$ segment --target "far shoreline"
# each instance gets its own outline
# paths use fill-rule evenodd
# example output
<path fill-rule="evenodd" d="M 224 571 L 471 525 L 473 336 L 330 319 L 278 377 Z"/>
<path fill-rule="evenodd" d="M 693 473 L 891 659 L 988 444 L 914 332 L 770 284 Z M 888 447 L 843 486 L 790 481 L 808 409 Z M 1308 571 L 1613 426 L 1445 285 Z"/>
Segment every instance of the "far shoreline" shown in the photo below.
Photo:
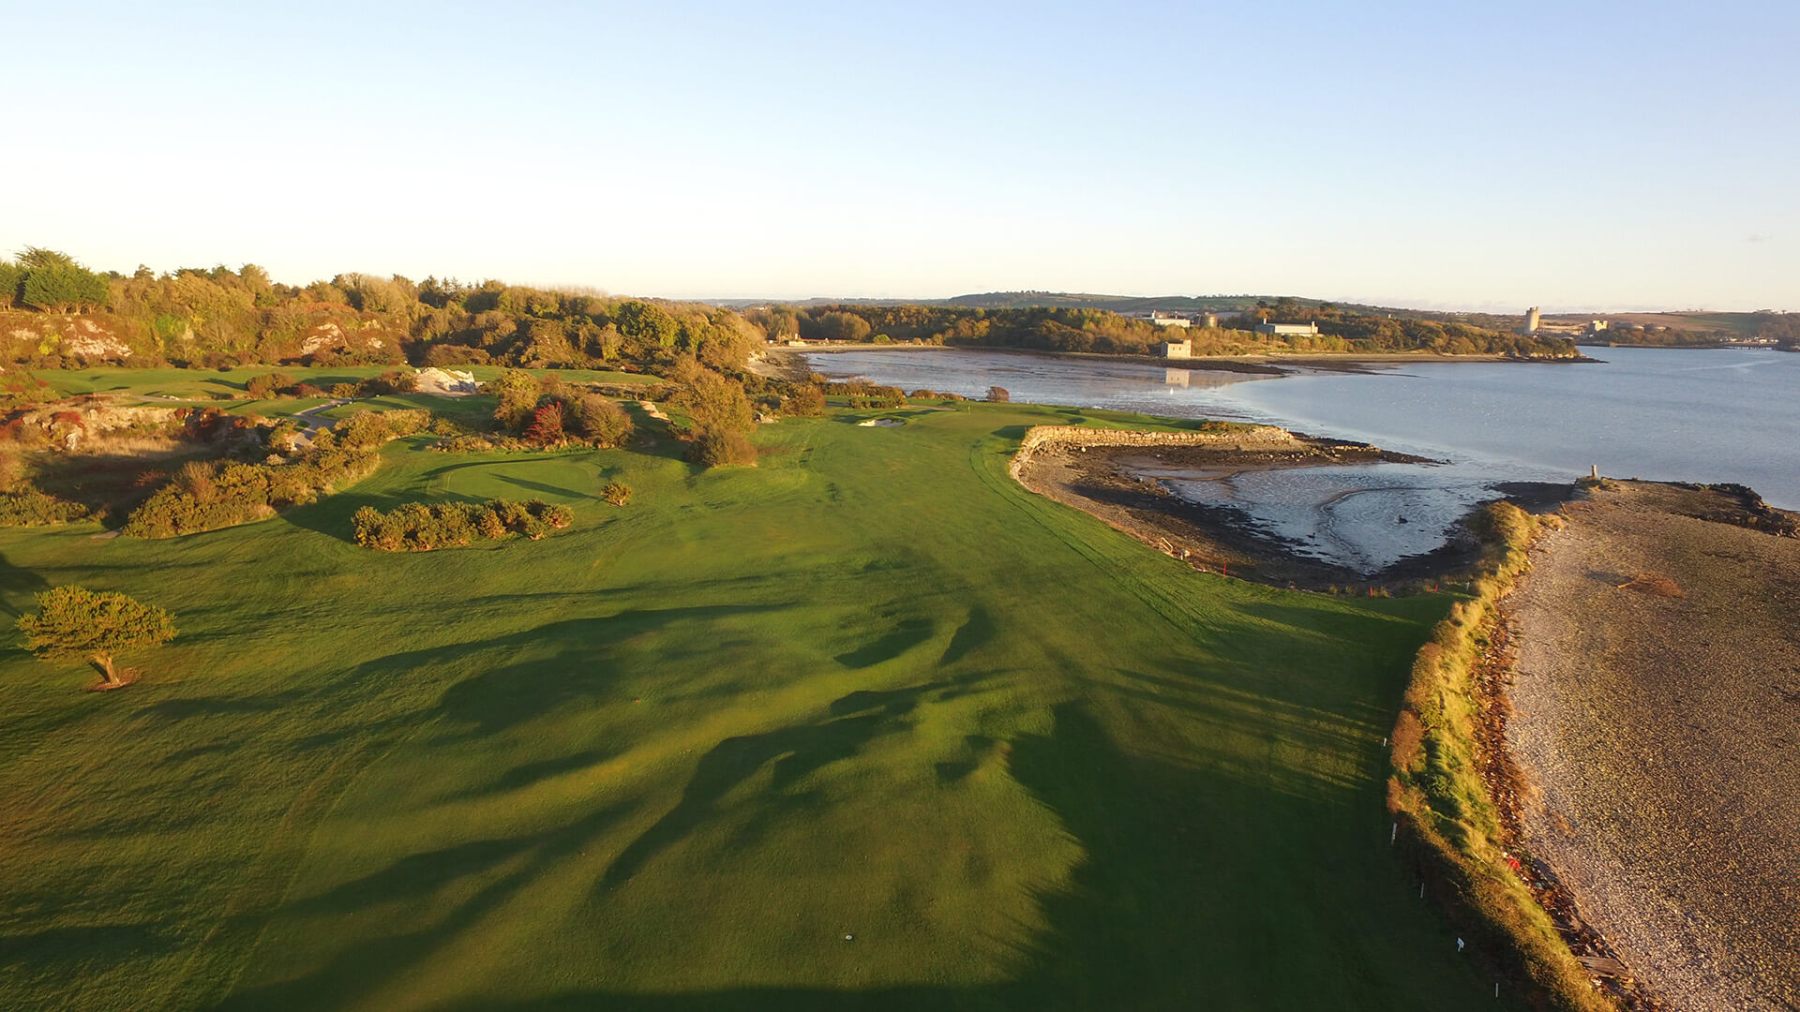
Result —
<path fill-rule="evenodd" d="M 1524 358 L 1496 353 L 1453 355 L 1425 351 L 1405 352 L 1367 352 L 1222 355 L 1197 355 L 1186 358 L 1162 358 L 1154 356 L 973 345 L 944 345 L 865 342 L 769 346 L 751 357 L 753 362 L 760 357 L 777 373 L 799 379 L 812 371 L 793 364 L 812 353 L 962 351 L 988 352 L 1083 361 L 1113 361 L 1159 365 L 1168 368 L 1244 373 L 1271 377 L 1286 376 L 1305 369 L 1345 372 L 1371 372 L 1369 368 L 1419 362 L 1491 364 L 1504 363 L 1556 365 L 1594 363 L 1601 361 L 1583 354 L 1573 358 L 1542 359 Z"/>

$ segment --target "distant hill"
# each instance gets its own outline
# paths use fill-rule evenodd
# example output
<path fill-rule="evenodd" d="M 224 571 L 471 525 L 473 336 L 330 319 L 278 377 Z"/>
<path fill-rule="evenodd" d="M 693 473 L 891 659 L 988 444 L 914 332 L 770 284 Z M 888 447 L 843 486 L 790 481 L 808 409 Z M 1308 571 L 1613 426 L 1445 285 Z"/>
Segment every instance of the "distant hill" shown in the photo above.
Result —
<path fill-rule="evenodd" d="M 1165 296 L 1128 296 L 1086 293 L 1062 293 L 1042 291 L 1015 291 L 968 294 L 936 299 L 817 297 L 799 300 L 720 299 L 704 301 L 714 305 L 733 308 L 775 304 L 803 307 L 835 305 L 890 306 L 913 305 L 999 310 L 1040 308 L 1097 309 L 1129 314 L 1154 310 L 1174 312 L 1240 312 L 1255 308 L 1259 302 L 1274 303 L 1284 298 L 1289 304 L 1320 305 L 1324 300 L 1290 297 L 1249 295 Z"/>
<path fill-rule="evenodd" d="M 970 308 L 995 309 L 1046 308 L 1085 308 L 1127 313 L 1152 311 L 1231 312 L 1254 309 L 1259 301 L 1274 302 L 1276 297 L 1250 295 L 1170 296 L 1127 296 L 1081 293 L 1057 293 L 1038 291 L 1018 291 L 968 294 L 940 300 L 938 304 Z M 1316 305 L 1318 300 L 1293 299 L 1298 302 Z"/>

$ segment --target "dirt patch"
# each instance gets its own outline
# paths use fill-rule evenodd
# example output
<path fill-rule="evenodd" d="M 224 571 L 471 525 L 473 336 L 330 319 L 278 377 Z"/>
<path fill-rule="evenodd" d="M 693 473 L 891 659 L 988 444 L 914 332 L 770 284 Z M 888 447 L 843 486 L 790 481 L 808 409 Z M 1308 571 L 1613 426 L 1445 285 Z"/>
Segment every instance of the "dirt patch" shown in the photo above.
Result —
<path fill-rule="evenodd" d="M 1800 1006 L 1800 944 L 1793 928 L 1800 895 L 1800 664 L 1800 539 L 1773 535 L 1794 519 L 1740 490 L 1610 481 L 1563 510 L 1569 522 L 1535 549 L 1532 569 L 1509 603 L 1517 652 L 1502 738 L 1517 769 L 1516 825 L 1542 879 L 1557 885 L 1546 905 L 1604 937 L 1621 961 L 1641 978 L 1655 1006 L 1676 1009 L 1792 1009 Z"/>

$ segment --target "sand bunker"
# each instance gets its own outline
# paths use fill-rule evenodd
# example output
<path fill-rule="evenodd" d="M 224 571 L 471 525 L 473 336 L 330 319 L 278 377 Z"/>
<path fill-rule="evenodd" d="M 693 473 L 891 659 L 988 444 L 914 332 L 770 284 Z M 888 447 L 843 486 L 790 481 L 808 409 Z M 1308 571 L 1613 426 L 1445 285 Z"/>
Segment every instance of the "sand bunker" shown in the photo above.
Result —
<path fill-rule="evenodd" d="M 444 396 L 467 396 L 479 392 L 479 383 L 471 372 L 429 367 L 415 372 L 416 392 Z"/>

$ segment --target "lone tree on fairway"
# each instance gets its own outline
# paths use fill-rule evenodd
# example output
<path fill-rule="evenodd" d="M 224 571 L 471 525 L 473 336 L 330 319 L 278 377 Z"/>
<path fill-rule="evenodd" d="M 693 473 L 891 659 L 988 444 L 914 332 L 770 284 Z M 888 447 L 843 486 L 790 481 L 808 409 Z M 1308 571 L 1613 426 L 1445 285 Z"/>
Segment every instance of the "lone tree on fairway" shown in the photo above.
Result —
<path fill-rule="evenodd" d="M 163 609 L 138 602 L 125 594 L 114 592 L 96 592 L 75 585 L 57 587 L 36 596 L 39 612 L 22 616 L 19 621 L 28 648 L 44 660 L 85 656 L 101 671 L 105 688 L 116 688 L 125 684 L 115 670 L 113 654 L 125 648 L 163 644 L 177 635 L 171 615 Z"/>

